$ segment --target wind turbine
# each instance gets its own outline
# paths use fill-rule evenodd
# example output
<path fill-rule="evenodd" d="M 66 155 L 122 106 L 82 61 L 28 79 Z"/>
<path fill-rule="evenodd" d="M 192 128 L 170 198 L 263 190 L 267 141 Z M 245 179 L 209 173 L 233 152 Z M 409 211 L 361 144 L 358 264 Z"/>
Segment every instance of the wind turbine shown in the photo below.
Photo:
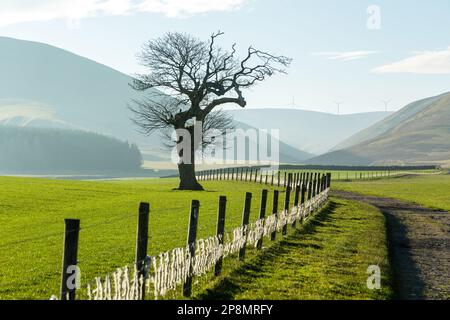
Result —
<path fill-rule="evenodd" d="M 339 116 L 340 112 L 340 106 L 345 102 L 340 101 L 342 102 L 337 101 L 333 102 L 337 105 L 337 113 Z"/>
<path fill-rule="evenodd" d="M 385 108 L 385 112 L 387 112 L 388 108 L 388 104 L 393 100 L 382 100 L 383 104 L 384 102 Z"/>
<path fill-rule="evenodd" d="M 295 108 L 295 96 L 293 96 L 292 99 L 291 103 L 291 107 Z"/>

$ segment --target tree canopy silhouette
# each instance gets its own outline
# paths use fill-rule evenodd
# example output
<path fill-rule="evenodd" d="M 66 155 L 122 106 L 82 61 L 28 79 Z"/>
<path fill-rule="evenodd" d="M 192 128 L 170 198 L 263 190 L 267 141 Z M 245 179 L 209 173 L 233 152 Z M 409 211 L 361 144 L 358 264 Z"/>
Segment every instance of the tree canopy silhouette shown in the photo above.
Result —
<path fill-rule="evenodd" d="M 232 121 L 224 112 L 217 111 L 217 107 L 227 104 L 236 104 L 243 108 L 247 103 L 242 92 L 276 73 L 286 73 L 285 69 L 289 66 L 291 59 L 284 56 L 277 56 L 254 48 L 250 45 L 243 59 L 238 58 L 235 44 L 228 51 L 216 45 L 217 39 L 224 33 L 218 32 L 211 35 L 209 41 L 203 41 L 187 34 L 181 33 L 168 33 L 160 38 L 148 41 L 143 47 L 139 57 L 140 63 L 150 71 L 146 74 L 137 74 L 131 85 L 135 90 L 144 91 L 149 89 L 158 89 L 162 94 L 158 94 L 153 90 L 151 96 L 140 101 L 135 101 L 135 106 L 130 109 L 134 112 L 134 121 L 139 127 L 143 133 L 149 134 L 157 130 L 174 129 L 185 129 L 191 134 L 189 156 L 182 157 L 187 152 L 181 148 L 177 149 L 180 160 L 178 166 L 180 181 L 179 190 L 199 190 L 203 189 L 196 179 L 195 174 L 195 152 L 206 143 L 203 139 L 194 139 L 194 123 L 201 123 L 203 135 L 213 123 L 216 129 L 222 129 L 230 126 Z M 183 137 L 177 134 L 176 143 L 182 142 Z"/>

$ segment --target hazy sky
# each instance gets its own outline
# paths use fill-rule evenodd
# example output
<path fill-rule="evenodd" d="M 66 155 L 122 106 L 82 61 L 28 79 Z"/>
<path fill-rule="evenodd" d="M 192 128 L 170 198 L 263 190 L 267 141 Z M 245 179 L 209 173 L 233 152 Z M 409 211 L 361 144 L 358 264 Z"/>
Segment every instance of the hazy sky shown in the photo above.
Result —
<path fill-rule="evenodd" d="M 130 74 L 141 70 L 134 57 L 143 42 L 159 36 L 168 31 L 184 31 L 205 39 L 213 32 L 219 29 L 227 33 L 221 42 L 225 47 L 236 41 L 241 52 L 249 45 L 275 53 L 290 56 L 295 60 L 287 76 L 277 76 L 247 92 L 247 100 L 250 107 L 289 107 L 294 101 L 297 108 L 336 113 L 335 101 L 342 102 L 341 113 L 352 113 L 385 109 L 382 100 L 392 100 L 388 109 L 395 110 L 414 100 L 450 91 L 450 0 L 419 1 L 401 0 L 341 0 L 337 1 L 325 0 L 73 0 L 0 0 L 0 35 L 48 43 L 68 50 Z"/>

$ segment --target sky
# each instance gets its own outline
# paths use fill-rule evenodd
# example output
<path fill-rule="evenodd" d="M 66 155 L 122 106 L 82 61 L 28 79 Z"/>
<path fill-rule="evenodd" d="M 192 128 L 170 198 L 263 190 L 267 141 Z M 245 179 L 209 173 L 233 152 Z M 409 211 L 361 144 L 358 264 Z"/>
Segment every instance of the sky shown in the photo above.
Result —
<path fill-rule="evenodd" d="M 242 56 L 249 45 L 276 54 L 281 54 L 294 59 L 287 75 L 277 75 L 244 93 L 249 107 L 281 107 L 335 113 L 339 102 L 341 114 L 399 109 L 412 101 L 450 91 L 450 0 L 417 1 L 403 0 L 342 0 L 338 1 L 320 0 L 80 0 L 0 0 L 0 36 L 48 43 L 104 64 L 128 74 L 145 71 L 138 63 L 136 56 L 144 42 L 161 36 L 168 31 L 187 32 L 207 41 L 210 34 L 219 30 L 226 32 L 219 44 L 228 49 L 234 42 Z"/>

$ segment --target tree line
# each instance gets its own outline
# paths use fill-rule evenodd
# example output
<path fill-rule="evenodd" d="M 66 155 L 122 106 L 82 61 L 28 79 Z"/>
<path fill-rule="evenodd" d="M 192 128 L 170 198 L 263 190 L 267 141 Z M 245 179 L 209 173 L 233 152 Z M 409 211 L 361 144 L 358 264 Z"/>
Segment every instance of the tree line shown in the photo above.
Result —
<path fill-rule="evenodd" d="M 133 170 L 141 168 L 142 156 L 137 146 L 117 139 L 90 132 L 74 130 L 4 126 L 0 126 L 0 171 L 4 172 L 22 170 L 26 171 L 35 170 Z"/>

